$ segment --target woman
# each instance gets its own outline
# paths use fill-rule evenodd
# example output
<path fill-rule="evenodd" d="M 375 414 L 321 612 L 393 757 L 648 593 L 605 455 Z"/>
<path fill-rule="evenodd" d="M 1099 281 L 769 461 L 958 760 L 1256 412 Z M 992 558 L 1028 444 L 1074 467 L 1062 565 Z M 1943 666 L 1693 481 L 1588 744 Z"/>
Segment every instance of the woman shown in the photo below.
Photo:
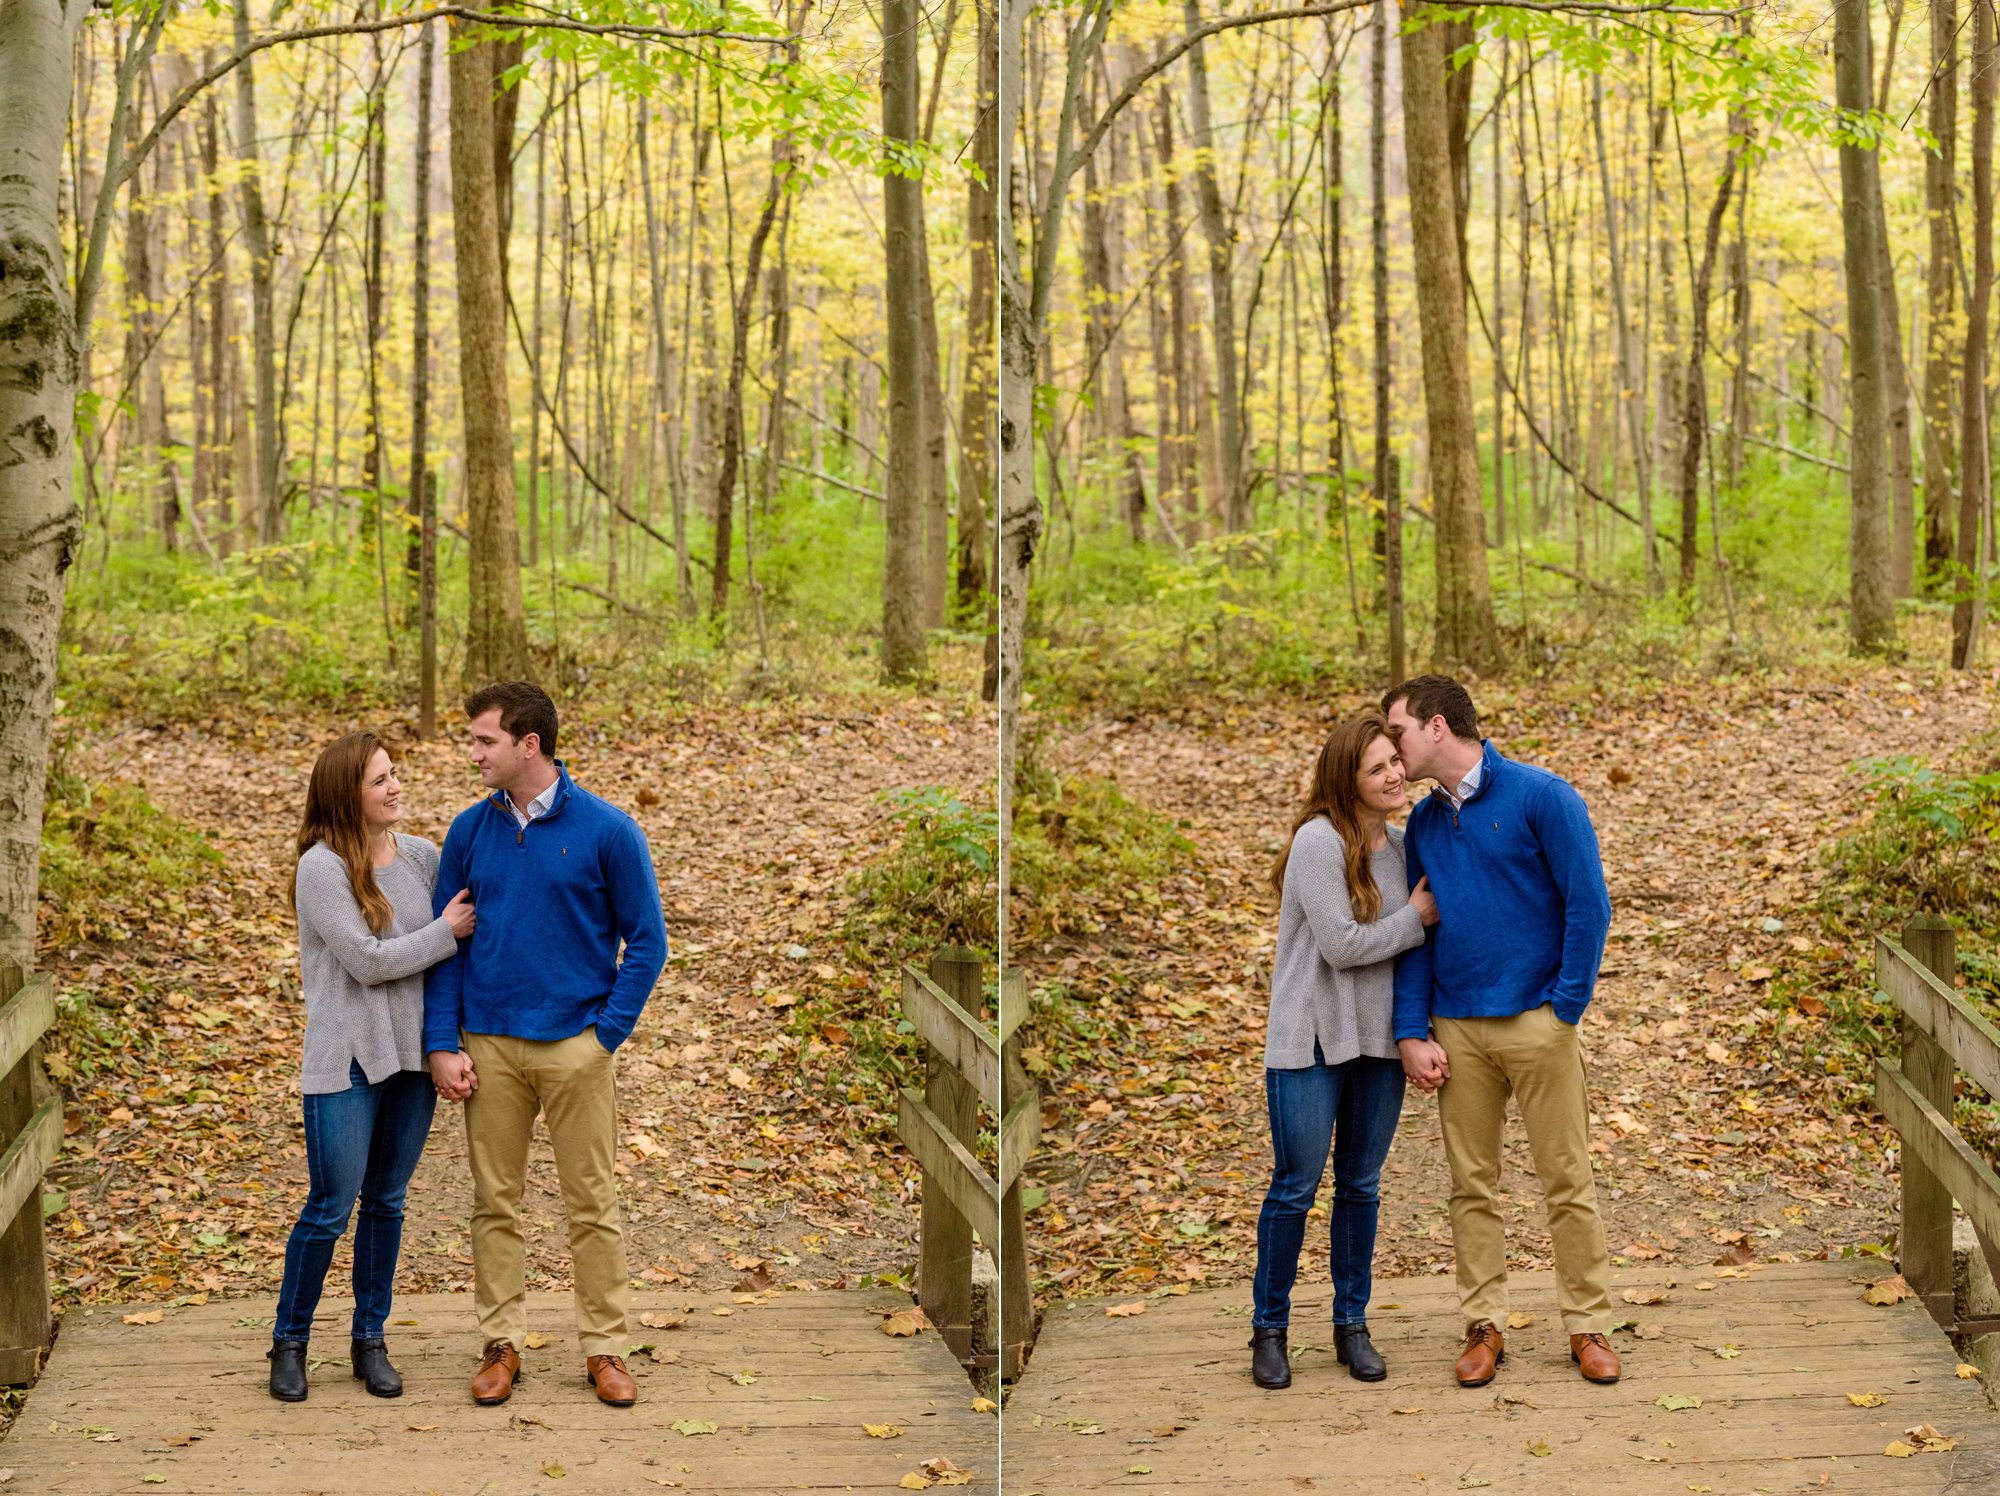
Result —
<path fill-rule="evenodd" d="M 1331 1150 L 1335 1177 L 1330 1253 L 1336 1355 L 1358 1380 L 1379 1381 L 1388 1374 L 1366 1328 L 1380 1176 L 1400 1115 L 1406 1077 L 1393 1036 L 1393 967 L 1396 954 L 1420 945 L 1438 913 L 1426 886 L 1407 887 L 1401 830 L 1385 819 L 1408 805 L 1401 762 L 1382 715 L 1373 710 L 1335 729 L 1318 755 L 1309 795 L 1270 879 L 1282 902 L 1264 1060 L 1275 1169 L 1259 1218 L 1251 1348 L 1253 1380 L 1264 1388 L 1290 1385 L 1287 1337 L 1290 1301 L 1306 1224 Z"/>
<path fill-rule="evenodd" d="M 399 1251 L 406 1186 L 422 1155 L 437 1100 L 421 1046 L 424 970 L 451 956 L 474 927 L 474 908 L 462 889 L 436 919 L 430 911 L 440 852 L 430 841 L 393 830 L 402 813 L 400 784 L 389 754 L 374 734 L 356 731 L 327 746 L 314 765 L 297 842 L 297 866 L 290 892 L 299 927 L 301 975 L 307 1016 L 301 1076 L 310 1195 L 289 1237 L 271 1349 L 270 1393 L 283 1401 L 307 1397 L 307 1343 L 331 1258 L 358 1197 L 360 1208 L 354 1252 L 353 1374 L 377 1397 L 400 1396 L 402 1381 L 388 1359 L 383 1338 Z"/>

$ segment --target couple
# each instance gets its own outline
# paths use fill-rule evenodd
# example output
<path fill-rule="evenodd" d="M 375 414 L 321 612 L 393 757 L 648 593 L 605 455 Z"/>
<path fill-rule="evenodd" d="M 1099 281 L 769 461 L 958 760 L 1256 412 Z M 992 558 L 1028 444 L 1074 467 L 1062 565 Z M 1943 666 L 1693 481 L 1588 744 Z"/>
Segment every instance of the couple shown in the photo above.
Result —
<path fill-rule="evenodd" d="M 1366 1328 L 1381 1171 L 1399 1119 L 1406 1080 L 1436 1094 L 1452 1186 L 1450 1213 L 1465 1338 L 1455 1375 L 1468 1388 L 1487 1384 L 1503 1359 L 1508 1306 L 1504 1223 L 1498 1205 L 1506 1099 L 1515 1097 L 1549 1214 L 1560 1310 L 1573 1359 L 1590 1382 L 1616 1383 L 1621 1364 L 1609 1344 L 1609 1265 L 1589 1154 L 1587 1085 L 1578 1025 L 1592 993 L 1612 913 L 1595 834 L 1581 796 L 1552 772 L 1507 760 L 1482 739 L 1470 694 L 1451 678 L 1429 674 L 1391 688 L 1380 707 L 1334 730 L 1318 758 L 1309 795 L 1271 879 L 1282 901 L 1265 1056 L 1275 1170 L 1259 1219 L 1252 1349 L 1252 1379 L 1267 1389 L 1291 1384 L 1286 1327 L 1304 1232 L 1330 1150 L 1335 1174 L 1330 1253 L 1336 1357 L 1359 1381 L 1382 1381 L 1388 1371 Z M 1407 806 L 1406 780 L 1431 779 L 1439 786 L 1396 830 L 1386 818 Z"/>
<path fill-rule="evenodd" d="M 455 818 L 442 848 L 396 831 L 402 792 L 390 754 L 374 733 L 348 733 L 321 752 L 310 778 L 292 889 L 307 1017 L 302 1073 L 309 1196 L 288 1241 L 271 1348 L 270 1394 L 288 1402 L 307 1397 L 307 1343 L 332 1256 L 358 1199 L 351 1352 L 353 1373 L 373 1396 L 398 1397 L 403 1388 L 383 1341 L 401 1240 L 406 1187 L 423 1153 L 438 1098 L 463 1102 L 473 1190 L 472 1243 L 482 1359 L 471 1388 L 475 1402 L 495 1405 L 511 1395 L 527 1333 L 521 1208 L 531 1134 L 539 1113 L 546 1122 L 568 1218 L 578 1336 L 596 1396 L 612 1406 L 632 1406 L 637 1388 L 624 1363 L 628 1278 L 614 1171 L 617 1127 L 613 1053 L 634 1027 L 668 956 L 663 913 L 648 845 L 633 819 L 575 785 L 555 753 L 558 715 L 540 687 L 515 681 L 482 688 L 467 700 L 472 759 L 491 794 Z"/>

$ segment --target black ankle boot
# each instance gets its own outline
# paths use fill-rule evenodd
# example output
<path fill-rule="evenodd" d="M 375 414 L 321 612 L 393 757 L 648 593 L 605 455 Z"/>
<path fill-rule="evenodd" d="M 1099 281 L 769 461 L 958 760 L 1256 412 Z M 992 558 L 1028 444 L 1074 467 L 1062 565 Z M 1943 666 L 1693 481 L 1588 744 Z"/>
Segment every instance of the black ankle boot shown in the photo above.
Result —
<path fill-rule="evenodd" d="M 1254 1327 L 1251 1340 L 1253 1381 L 1260 1387 L 1268 1389 L 1283 1389 L 1291 1384 L 1288 1350 L 1288 1332 L 1286 1327 Z"/>
<path fill-rule="evenodd" d="M 399 1397 L 403 1391 L 402 1379 L 387 1358 L 385 1340 L 378 1338 L 365 1340 L 356 1339 L 351 1342 L 351 1357 L 354 1377 L 363 1380 L 367 1391 L 372 1395 L 385 1398 Z"/>
<path fill-rule="evenodd" d="M 1387 1372 L 1386 1364 L 1373 1346 L 1365 1323 L 1335 1326 L 1336 1355 L 1339 1362 L 1348 1365 L 1353 1378 L 1366 1382 L 1377 1382 L 1386 1378 Z"/>
<path fill-rule="evenodd" d="M 308 1394 L 306 1358 L 308 1342 L 304 1340 L 275 1339 L 267 1357 L 270 1361 L 269 1390 L 272 1397 L 289 1402 L 304 1401 Z"/>

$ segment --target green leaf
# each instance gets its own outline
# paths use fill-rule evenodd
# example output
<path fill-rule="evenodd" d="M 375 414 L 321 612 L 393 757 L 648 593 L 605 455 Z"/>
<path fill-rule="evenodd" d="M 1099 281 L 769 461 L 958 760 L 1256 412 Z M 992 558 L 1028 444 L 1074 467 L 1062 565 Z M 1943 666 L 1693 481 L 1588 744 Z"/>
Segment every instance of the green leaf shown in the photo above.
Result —
<path fill-rule="evenodd" d="M 716 1423 L 684 1419 L 679 1419 L 669 1426 L 684 1437 L 715 1434 L 717 1427 Z"/>
<path fill-rule="evenodd" d="M 1667 1394 L 1655 1400 L 1655 1404 L 1668 1411 L 1674 1411 L 1690 1409 L 1697 1409 L 1702 1406 L 1702 1397 L 1687 1395 Z"/>

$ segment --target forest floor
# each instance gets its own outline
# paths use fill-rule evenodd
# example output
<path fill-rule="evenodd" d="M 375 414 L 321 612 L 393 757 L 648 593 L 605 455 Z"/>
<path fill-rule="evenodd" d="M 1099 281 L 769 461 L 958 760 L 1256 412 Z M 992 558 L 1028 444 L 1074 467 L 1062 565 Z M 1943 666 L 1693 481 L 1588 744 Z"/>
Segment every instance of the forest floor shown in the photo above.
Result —
<path fill-rule="evenodd" d="M 637 816 L 650 836 L 673 950 L 657 993 L 620 1057 L 621 1135 L 630 1270 L 637 1279 L 693 1289 L 851 1286 L 880 1274 L 908 1280 L 917 1170 L 894 1143 L 891 1090 L 863 1041 L 894 1044 L 895 951 L 846 937 L 851 877 L 897 842 L 884 791 L 941 784 L 973 799 L 993 779 L 995 723 L 978 692 L 976 659 L 924 696 L 867 691 L 836 699 L 738 702 L 566 721 L 560 752 L 578 782 Z M 60 1302 L 275 1294 L 286 1236 L 306 1189 L 296 1065 L 302 1029 L 295 926 L 283 889 L 307 775 L 318 749 L 338 732 L 385 723 L 300 716 L 109 722 L 79 733 L 69 761 L 91 779 L 141 782 L 158 806 L 203 828 L 224 857 L 217 877 L 170 900 L 133 890 L 123 915 L 91 938 L 42 952 L 62 991 L 91 992 L 135 1036 L 122 1056 L 72 1036 L 51 1067 L 70 1073 L 67 1144 L 48 1186 L 68 1196 L 50 1222 L 51 1281 Z M 435 1292 L 470 1286 L 469 1189 L 460 1112 L 441 1104 L 430 1148 L 412 1185 L 398 1288 Z M 451 817 L 481 793 L 454 722 L 430 743 L 390 720 L 400 738 L 407 830 L 441 841 Z M 568 1254 L 551 1153 L 538 1135 L 527 1200 L 530 1288 L 567 1288 Z M 328 1286 L 343 1292 L 350 1262 L 344 1245 Z"/>
<path fill-rule="evenodd" d="M 1615 914 L 1597 995 L 1585 1017 L 1600 1195 L 1614 1257 L 1631 1265 L 1803 1260 L 1885 1241 L 1897 1222 L 1892 1132 L 1867 1122 L 1866 1075 L 1828 1073 L 1827 1003 L 1801 992 L 1859 981 L 1873 954 L 1819 915 L 1824 848 L 1870 810 L 1858 763 L 1906 753 L 1944 759 L 1993 728 L 2000 673 L 1855 666 L 1820 673 L 1643 685 L 1474 685 L 1486 729 L 1503 752 L 1558 771 L 1586 796 L 1602 845 Z M 1265 879 L 1330 724 L 1369 703 L 1358 698 L 1302 704 L 1263 699 L 1072 723 L 1043 750 L 1058 772 L 1111 775 L 1126 795 L 1178 821 L 1196 849 L 1184 868 L 1161 871 L 1157 908 L 1137 899 L 1021 956 L 1043 998 L 1026 1043 L 1046 1095 L 1043 1151 L 1027 1168 L 1048 1197 L 1030 1216 L 1030 1252 L 1040 1290 L 1052 1296 L 1249 1278 L 1270 1156 L 1261 1079 L 1268 975 L 1277 919 Z M 1449 1188 L 1433 1099 L 1411 1090 L 1383 1183 L 1378 1274 L 1450 1273 Z M 1504 1181 L 1513 1265 L 1549 1267 L 1546 1218 L 1518 1124 L 1511 1124 Z M 1326 1282 L 1324 1236 L 1310 1240 L 1300 1282 Z"/>

